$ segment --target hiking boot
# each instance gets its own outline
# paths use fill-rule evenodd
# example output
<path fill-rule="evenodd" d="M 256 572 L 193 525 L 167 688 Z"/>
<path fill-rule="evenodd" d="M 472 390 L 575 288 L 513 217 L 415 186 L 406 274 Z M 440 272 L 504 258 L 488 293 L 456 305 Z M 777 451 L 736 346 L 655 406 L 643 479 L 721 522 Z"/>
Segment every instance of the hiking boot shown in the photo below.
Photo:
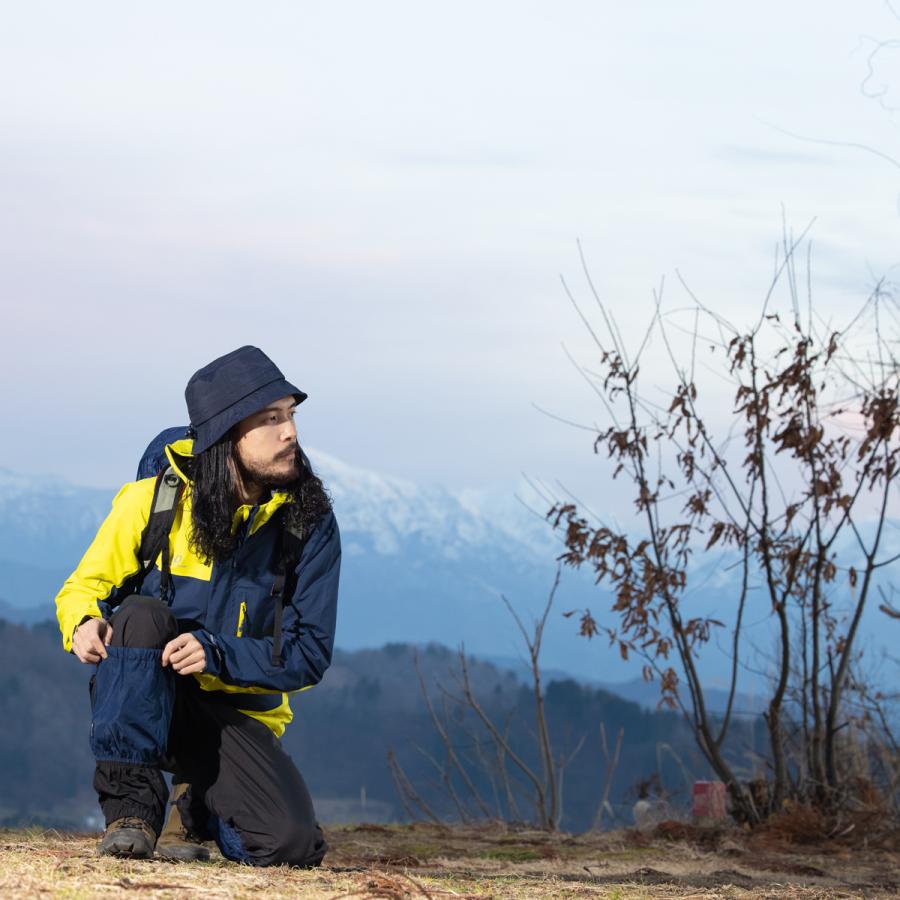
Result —
<path fill-rule="evenodd" d="M 182 821 L 177 804 L 173 802 L 170 807 L 170 811 L 157 845 L 156 851 L 159 856 L 165 859 L 189 862 L 200 861 L 208 861 L 210 857 L 209 851 L 203 844 L 201 839 L 186 828 Z M 178 791 L 178 786 L 175 793 L 175 797 L 180 796 L 184 791 Z"/>
<path fill-rule="evenodd" d="M 100 856 L 112 856 L 135 859 L 148 859 L 152 857 L 156 840 L 156 835 L 152 828 L 142 819 L 135 817 L 125 817 L 113 821 L 107 828 L 104 836 L 99 845 L 97 852 Z"/>

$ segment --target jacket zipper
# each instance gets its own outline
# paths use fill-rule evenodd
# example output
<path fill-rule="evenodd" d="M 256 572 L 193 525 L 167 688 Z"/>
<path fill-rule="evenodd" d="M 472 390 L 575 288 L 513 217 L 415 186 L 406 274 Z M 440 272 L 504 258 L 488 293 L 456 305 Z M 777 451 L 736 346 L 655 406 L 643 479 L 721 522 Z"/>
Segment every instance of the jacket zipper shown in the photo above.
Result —
<path fill-rule="evenodd" d="M 233 573 L 237 567 L 238 556 L 241 551 L 252 526 L 253 521 L 259 507 L 255 504 L 251 509 L 246 521 L 241 527 L 238 532 L 238 538 L 234 553 L 232 554 L 229 578 L 229 593 L 233 577 Z M 246 622 L 247 606 L 246 601 L 240 601 L 236 631 L 236 637 L 242 637 L 243 635 Z"/>

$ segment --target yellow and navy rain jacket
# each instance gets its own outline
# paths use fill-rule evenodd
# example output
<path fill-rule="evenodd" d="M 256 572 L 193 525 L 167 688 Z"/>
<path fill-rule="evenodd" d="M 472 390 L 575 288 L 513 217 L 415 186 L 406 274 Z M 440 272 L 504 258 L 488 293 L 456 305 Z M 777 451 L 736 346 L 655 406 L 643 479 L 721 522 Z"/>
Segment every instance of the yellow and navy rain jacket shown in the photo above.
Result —
<path fill-rule="evenodd" d="M 279 525 L 272 519 L 281 506 L 291 501 L 289 494 L 275 491 L 269 500 L 257 506 L 243 505 L 236 510 L 232 527 L 240 539 L 234 555 L 222 563 L 205 564 L 190 548 L 190 482 L 184 474 L 184 461 L 192 456 L 190 438 L 166 446 L 166 454 L 175 471 L 186 483 L 169 536 L 170 581 L 169 598 L 181 632 L 192 631 L 206 650 L 206 671 L 193 676 L 203 690 L 222 692 L 241 711 L 265 723 L 279 738 L 292 717 L 287 694 L 317 684 L 330 663 L 333 649 L 341 551 L 338 527 L 331 511 L 318 522 L 305 543 L 295 571 L 295 589 L 284 605 L 282 666 L 273 665 L 274 601 L 271 595 L 279 551 Z M 56 597 L 57 614 L 66 651 L 71 651 L 74 629 L 88 617 L 107 617 L 139 569 L 139 545 L 151 511 L 155 482 L 154 477 L 126 484 L 113 500 L 112 509 L 79 564 Z M 144 595 L 159 595 L 161 574 L 159 558 L 140 589 Z"/>

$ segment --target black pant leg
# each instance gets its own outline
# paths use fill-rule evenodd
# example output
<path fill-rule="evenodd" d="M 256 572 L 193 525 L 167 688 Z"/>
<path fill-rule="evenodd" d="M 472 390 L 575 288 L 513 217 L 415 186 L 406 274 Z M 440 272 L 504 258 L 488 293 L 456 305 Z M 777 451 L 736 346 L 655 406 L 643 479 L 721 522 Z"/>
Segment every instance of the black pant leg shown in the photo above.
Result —
<path fill-rule="evenodd" d="M 279 741 L 265 725 L 239 711 L 215 693 L 202 692 L 192 678 L 179 681 L 169 748 L 177 770 L 191 785 L 191 793 L 178 807 L 187 818 L 204 808 L 238 834 L 243 851 L 251 865 L 264 866 L 284 864 L 301 867 L 318 866 L 328 847 L 316 819 L 311 799 L 302 776 Z M 192 829 L 202 833 L 206 831 L 205 823 L 189 822 Z"/>
<path fill-rule="evenodd" d="M 158 835 L 161 830 L 168 794 L 164 778 L 157 763 L 117 759 L 97 759 L 93 782 L 107 825 L 120 818 L 133 816 L 145 820 Z M 118 655 L 135 649 L 138 655 L 145 655 L 147 650 L 161 650 L 167 642 L 177 636 L 177 622 L 167 606 L 155 598 L 134 596 L 126 599 L 109 619 L 114 632 L 110 645 Z M 121 692 L 119 702 L 127 706 L 129 702 L 129 685 L 125 683 L 107 684 L 104 679 L 96 680 L 107 660 L 98 665 L 98 675 L 92 681 L 92 704 L 96 719 L 98 707 L 103 707 L 110 698 L 96 696 L 96 684 L 103 685 L 98 689 L 106 693 Z M 169 673 L 160 673 L 163 683 Z M 145 723 L 149 728 L 162 723 Z M 120 657 L 115 664 L 123 663 Z M 124 750 L 132 749 L 122 744 Z"/>
<path fill-rule="evenodd" d="M 110 645 L 116 647 L 128 647 L 161 649 L 178 635 L 177 621 L 170 609 L 165 603 L 157 598 L 137 595 L 132 595 L 124 600 L 110 617 L 109 621 L 113 628 L 113 633 Z"/>

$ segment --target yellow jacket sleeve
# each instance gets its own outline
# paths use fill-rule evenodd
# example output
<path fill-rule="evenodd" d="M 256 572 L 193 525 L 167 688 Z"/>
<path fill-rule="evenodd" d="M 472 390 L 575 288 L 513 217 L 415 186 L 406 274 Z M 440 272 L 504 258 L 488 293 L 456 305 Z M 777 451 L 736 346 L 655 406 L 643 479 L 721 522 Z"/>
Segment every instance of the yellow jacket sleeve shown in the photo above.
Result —
<path fill-rule="evenodd" d="M 97 602 L 107 600 L 114 591 L 139 570 L 138 554 L 142 534 L 148 520 L 156 479 L 149 478 L 125 485 L 114 498 L 112 508 L 83 557 L 56 597 L 57 614 L 65 650 L 70 652 L 74 629 L 87 617 L 98 617 L 102 614 Z"/>

